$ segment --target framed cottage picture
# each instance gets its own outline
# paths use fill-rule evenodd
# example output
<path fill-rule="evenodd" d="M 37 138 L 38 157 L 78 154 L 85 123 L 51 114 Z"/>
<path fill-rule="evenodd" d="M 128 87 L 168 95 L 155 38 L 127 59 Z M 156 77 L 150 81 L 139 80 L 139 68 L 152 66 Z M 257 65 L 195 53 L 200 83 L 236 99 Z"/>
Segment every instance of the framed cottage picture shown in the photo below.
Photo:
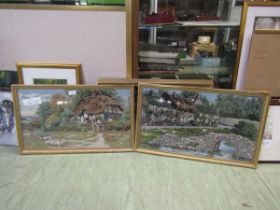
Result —
<path fill-rule="evenodd" d="M 26 63 L 19 62 L 17 65 L 18 74 L 19 80 L 19 84 L 33 85 L 37 84 L 46 85 L 73 85 L 80 84 L 81 82 L 81 64 L 61 64 L 55 63 L 57 64 L 51 63 Z"/>
<path fill-rule="evenodd" d="M 193 159 L 239 166 L 250 167 L 256 167 L 269 103 L 269 98 L 268 93 L 262 92 L 243 92 L 231 90 L 191 88 L 175 86 L 153 85 L 147 85 L 143 84 L 139 86 L 138 99 L 136 141 L 136 151 L 153 154 Z"/>
<path fill-rule="evenodd" d="M 0 145 L 17 145 L 17 140 L 15 124 L 14 114 L 13 99 L 12 101 L 11 85 L 13 84 L 17 84 L 18 82 L 17 73 L 16 71 L 6 70 L 0 70 Z"/>
<path fill-rule="evenodd" d="M 17 130 L 21 154 L 71 153 L 98 152 L 131 151 L 133 147 L 134 139 L 134 90 L 133 86 L 85 86 L 81 85 L 71 86 L 66 85 L 54 86 L 27 86 L 19 85 L 13 87 L 13 93 L 15 104 L 16 114 Z"/>

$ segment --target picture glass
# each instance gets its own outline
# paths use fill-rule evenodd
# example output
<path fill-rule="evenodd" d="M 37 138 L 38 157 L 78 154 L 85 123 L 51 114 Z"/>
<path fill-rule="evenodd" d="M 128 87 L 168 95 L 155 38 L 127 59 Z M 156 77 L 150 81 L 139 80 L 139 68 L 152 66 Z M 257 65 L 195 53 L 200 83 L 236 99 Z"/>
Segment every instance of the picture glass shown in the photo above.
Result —
<path fill-rule="evenodd" d="M 255 29 L 267 29 L 271 30 L 274 29 L 278 29 L 279 31 L 280 27 L 280 16 L 265 17 L 261 17 L 257 16 L 259 17 L 255 17 Z"/>
<path fill-rule="evenodd" d="M 16 84 L 18 83 L 18 79 L 17 72 L 15 71 L 4 70 L 0 70 L 0 91 L 11 91 L 11 86 L 12 84 Z"/>
<path fill-rule="evenodd" d="M 18 89 L 18 95 L 23 144 L 25 149 L 93 149 L 126 148 L 131 147 L 132 132 L 133 128 L 131 127 L 133 114 L 131 102 L 132 93 L 130 88 L 98 88 L 94 88 L 60 89 L 53 88 L 47 89 Z"/>
<path fill-rule="evenodd" d="M 142 104 L 140 128 L 140 147 L 159 151 L 201 157 L 205 157 L 223 160 L 231 160 L 245 162 L 253 162 L 255 158 L 256 150 L 258 142 L 258 135 L 265 101 L 264 97 L 254 96 L 237 95 L 228 93 L 201 92 L 189 90 L 154 88 L 142 88 Z"/>
<path fill-rule="evenodd" d="M 30 66 L 32 67 L 22 67 L 22 72 L 23 84 L 31 85 L 36 84 L 48 84 L 52 85 L 59 84 L 63 84 L 74 85 L 79 83 L 77 82 L 79 78 L 77 78 L 78 74 L 77 73 L 77 69 L 71 68 L 67 69 L 67 68 L 45 67 L 34 67 Z"/>
<path fill-rule="evenodd" d="M 11 86 L 12 84 L 16 84 L 18 83 L 17 72 L 15 71 L 4 70 L 0 70 L 0 144 L 9 145 L 17 145 L 17 140 L 15 124 L 14 113 L 13 103 L 11 90 Z"/>
<path fill-rule="evenodd" d="M 11 145 L 17 145 L 17 141 L 15 124 L 14 113 L 13 103 L 12 96 L 11 92 L 4 92 L 0 91 L 0 144 Z"/>

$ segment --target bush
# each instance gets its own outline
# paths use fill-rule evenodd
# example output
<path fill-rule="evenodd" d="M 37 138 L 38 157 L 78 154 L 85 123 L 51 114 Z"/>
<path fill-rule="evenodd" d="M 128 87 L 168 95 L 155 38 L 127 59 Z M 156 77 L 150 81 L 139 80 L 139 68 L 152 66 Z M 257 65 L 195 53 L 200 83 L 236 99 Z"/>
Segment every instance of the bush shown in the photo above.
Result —
<path fill-rule="evenodd" d="M 92 130 L 91 126 L 86 124 L 81 124 L 74 122 L 68 122 L 68 123 L 61 125 L 58 127 L 58 130 L 63 131 L 67 131 L 82 132 L 86 132 Z"/>
<path fill-rule="evenodd" d="M 243 121 L 241 121 L 237 124 L 236 124 L 232 130 L 232 132 L 236 133 L 237 134 L 241 135 L 255 141 L 257 137 L 258 130 L 256 126 L 252 123 L 247 122 Z"/>
<path fill-rule="evenodd" d="M 120 131 L 124 130 L 126 131 L 130 129 L 130 121 L 110 121 L 112 122 L 107 122 L 106 126 L 106 130 L 111 130 Z"/>

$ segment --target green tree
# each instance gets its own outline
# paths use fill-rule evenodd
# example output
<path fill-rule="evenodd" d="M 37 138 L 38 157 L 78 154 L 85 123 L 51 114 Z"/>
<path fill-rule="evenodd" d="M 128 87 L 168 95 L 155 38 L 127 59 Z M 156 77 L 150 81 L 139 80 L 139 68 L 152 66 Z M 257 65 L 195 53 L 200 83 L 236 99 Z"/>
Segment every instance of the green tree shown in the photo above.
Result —
<path fill-rule="evenodd" d="M 240 135 L 244 136 L 254 141 L 256 141 L 258 130 L 256 126 L 252 123 L 247 122 L 243 121 L 241 121 L 237 124 L 236 124 L 232 130 L 232 132 L 233 132 Z"/>
<path fill-rule="evenodd" d="M 60 117 L 56 114 L 54 113 L 50 115 L 45 121 L 45 129 L 48 130 L 54 130 L 54 129 L 59 127 L 60 123 Z"/>
<path fill-rule="evenodd" d="M 39 107 L 37 111 L 36 110 L 36 114 L 38 114 L 40 118 L 40 120 L 41 128 L 43 129 L 47 128 L 45 126 L 45 122 L 47 118 L 51 115 L 52 111 L 51 113 L 51 106 L 49 102 L 43 102 Z"/>

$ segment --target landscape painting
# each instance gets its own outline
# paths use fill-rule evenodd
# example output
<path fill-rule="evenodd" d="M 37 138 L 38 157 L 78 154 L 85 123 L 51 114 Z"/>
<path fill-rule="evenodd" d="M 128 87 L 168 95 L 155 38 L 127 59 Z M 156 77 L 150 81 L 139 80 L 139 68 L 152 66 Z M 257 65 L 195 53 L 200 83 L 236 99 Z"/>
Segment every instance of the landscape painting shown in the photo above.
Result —
<path fill-rule="evenodd" d="M 20 137 L 19 138 L 23 152 L 29 153 L 45 150 L 59 152 L 64 152 L 68 150 L 79 152 L 83 152 L 83 150 L 92 151 L 109 151 L 121 149 L 129 150 L 132 148 L 133 136 L 133 122 L 134 118 L 133 91 L 133 87 L 108 87 L 104 86 L 100 87 L 94 86 L 59 86 L 55 87 L 43 86 L 28 86 L 22 87 L 18 86 L 13 89 L 17 99 L 16 108 L 20 111 L 17 117 Z"/>
<path fill-rule="evenodd" d="M 172 89 L 164 87 L 151 87 L 143 85 L 140 90 L 140 101 L 141 105 L 138 111 L 139 120 L 138 127 L 139 133 L 137 141 L 137 147 L 143 150 L 164 153 L 171 153 L 193 157 L 198 157 L 208 159 L 227 161 L 247 163 L 254 163 L 257 156 L 257 150 L 260 144 L 264 121 L 267 108 L 268 98 L 267 94 L 251 95 L 230 91 L 206 91 L 191 89 Z"/>

